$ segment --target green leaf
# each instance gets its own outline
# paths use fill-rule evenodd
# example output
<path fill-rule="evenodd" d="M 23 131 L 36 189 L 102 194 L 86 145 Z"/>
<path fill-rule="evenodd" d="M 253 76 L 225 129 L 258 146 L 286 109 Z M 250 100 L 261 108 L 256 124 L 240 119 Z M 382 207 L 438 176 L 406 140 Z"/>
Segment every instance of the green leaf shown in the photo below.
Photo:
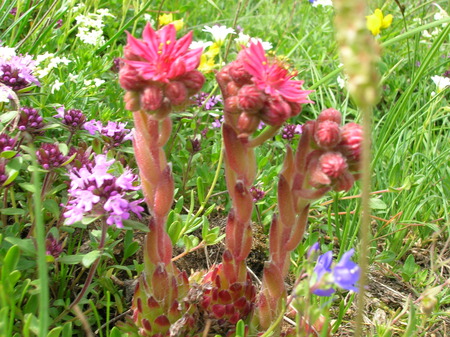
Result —
<path fill-rule="evenodd" d="M 380 199 L 376 198 L 370 198 L 369 202 L 370 204 L 370 208 L 373 209 L 386 209 L 387 207 L 386 203 Z"/>
<path fill-rule="evenodd" d="M 198 199 L 200 203 L 203 203 L 204 199 L 204 188 L 203 181 L 201 177 L 197 177 L 197 189 Z"/>
<path fill-rule="evenodd" d="M 14 157 L 15 155 L 16 157 L 17 151 L 7 150 L 8 151 L 4 151 L 0 153 L 0 157 L 3 158 L 10 159 Z"/>
<path fill-rule="evenodd" d="M 32 239 L 23 239 L 16 237 L 6 237 L 5 240 L 6 241 L 14 245 L 16 245 L 24 252 L 30 255 L 35 256 L 36 254 L 36 249 Z"/>
<path fill-rule="evenodd" d="M 3 268 L 8 268 L 6 269 L 10 271 L 9 272 L 5 272 L 7 271 L 3 269 L 2 278 L 7 276 L 4 274 L 8 274 L 15 269 L 19 260 L 20 255 L 20 251 L 19 246 L 15 245 L 11 247 L 10 247 L 4 258 L 3 263 Z"/>
<path fill-rule="evenodd" d="M 418 267 L 418 266 L 415 262 L 413 254 L 409 255 L 405 261 L 402 271 L 402 275 L 405 280 L 408 281 L 413 277 Z"/>
<path fill-rule="evenodd" d="M 63 329 L 61 326 L 55 328 L 48 332 L 47 337 L 59 337 Z"/>
<path fill-rule="evenodd" d="M 43 203 L 43 207 L 48 211 L 56 218 L 58 218 L 60 215 L 60 207 L 57 202 L 53 199 L 46 199 Z"/>
<path fill-rule="evenodd" d="M 9 215 L 23 215 L 27 212 L 23 209 L 15 208 L 3 208 L 5 209 L 0 209 L 0 214 Z"/>
<path fill-rule="evenodd" d="M 17 116 L 18 112 L 19 111 L 8 111 L 10 112 L 2 113 L 0 116 L 0 122 L 3 124 L 5 124 L 12 120 Z"/>
<path fill-rule="evenodd" d="M 88 268 L 89 267 L 101 256 L 101 252 L 98 250 L 94 250 L 85 255 L 82 259 L 82 263 L 84 267 Z"/>
<path fill-rule="evenodd" d="M 66 255 L 58 258 L 58 260 L 60 263 L 67 264 L 76 264 L 80 263 L 83 259 L 85 255 L 86 254 L 78 254 L 76 255 Z"/>
<path fill-rule="evenodd" d="M 140 222 L 131 220 L 123 220 L 123 228 L 127 230 L 136 230 L 141 231 L 146 233 L 150 231 L 149 230 L 148 226 Z"/>
<path fill-rule="evenodd" d="M 37 193 L 35 188 L 34 184 L 28 183 L 19 183 L 19 186 L 23 188 L 25 190 L 32 193 Z"/>

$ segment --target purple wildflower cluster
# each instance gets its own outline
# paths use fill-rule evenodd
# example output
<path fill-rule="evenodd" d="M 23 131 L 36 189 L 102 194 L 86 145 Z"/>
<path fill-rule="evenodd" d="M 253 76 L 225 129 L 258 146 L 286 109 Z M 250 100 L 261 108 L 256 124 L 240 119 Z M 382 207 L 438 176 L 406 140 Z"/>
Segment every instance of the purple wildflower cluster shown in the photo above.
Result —
<path fill-rule="evenodd" d="M 38 163 L 45 169 L 49 170 L 60 167 L 68 160 L 68 157 L 62 154 L 57 144 L 49 143 L 44 143 L 36 153 Z"/>
<path fill-rule="evenodd" d="M 100 121 L 93 120 L 84 123 L 84 127 L 92 136 L 97 132 L 104 136 L 105 136 L 107 143 L 112 147 L 117 147 L 122 143 L 128 140 L 132 140 L 133 136 L 132 130 L 124 128 L 128 123 L 115 122 L 109 121 L 105 127 Z"/>
<path fill-rule="evenodd" d="M 53 256 L 54 258 L 58 258 L 61 253 L 63 252 L 62 243 L 59 241 L 50 233 L 47 238 L 46 241 L 46 255 Z"/>
<path fill-rule="evenodd" d="M 288 124 L 282 129 L 282 138 L 287 140 L 291 140 L 294 138 L 295 134 L 301 134 L 302 132 L 302 125 Z"/>
<path fill-rule="evenodd" d="M 3 186 L 6 181 L 7 181 L 8 177 L 7 173 L 6 172 L 6 164 L 7 162 L 5 158 L 0 158 L 0 188 L 5 187 Z"/>
<path fill-rule="evenodd" d="M 204 92 L 200 92 L 202 93 L 197 94 L 194 96 L 195 100 L 195 103 L 200 107 L 204 106 L 203 107 L 204 110 L 212 110 L 212 108 L 218 104 L 223 102 L 222 97 L 219 95 L 214 95 L 210 97 L 206 102 L 207 97 L 208 99 L 209 94 Z"/>
<path fill-rule="evenodd" d="M 39 86 L 40 84 L 37 78 L 33 74 L 35 67 L 35 63 L 30 55 L 20 56 L 13 56 L 8 59 L 0 56 L 0 82 L 11 88 L 12 90 L 17 91 L 29 86 L 29 85 L 33 83 Z"/>
<path fill-rule="evenodd" d="M 95 164 L 83 166 L 81 169 L 74 168 L 70 172 L 71 183 L 69 191 L 70 201 L 66 207 L 67 211 L 63 214 L 67 219 L 66 224 L 72 224 L 77 221 L 81 221 L 84 216 L 107 216 L 106 224 L 111 225 L 115 224 L 118 227 L 123 227 L 122 221 L 130 218 L 130 212 L 134 213 L 140 218 L 140 214 L 144 209 L 139 204 L 144 200 L 129 201 L 129 192 L 138 190 L 140 186 L 134 186 L 137 176 L 127 170 L 118 177 L 111 175 L 108 171 L 115 160 L 113 159 L 108 161 L 105 155 L 97 155 L 95 158 Z"/>
<path fill-rule="evenodd" d="M 16 143 L 16 139 L 14 138 L 12 138 L 8 135 L 4 133 L 0 133 L 0 153 L 4 151 L 8 151 L 13 150 Z"/>
<path fill-rule="evenodd" d="M 257 188 L 256 186 L 252 186 L 250 189 L 250 192 L 252 196 L 254 202 L 256 202 L 260 200 L 265 196 L 265 192 L 261 189 Z"/>
<path fill-rule="evenodd" d="M 41 133 L 43 127 L 44 127 L 43 119 L 36 108 L 28 107 L 21 108 L 20 118 L 18 124 L 18 129 L 21 131 L 25 131 L 32 134 L 37 134 Z"/>
<path fill-rule="evenodd" d="M 317 260 L 317 263 L 314 269 L 315 278 L 313 278 L 315 281 L 311 288 L 311 292 L 319 296 L 329 296 L 335 292 L 335 287 L 337 286 L 343 289 L 357 292 L 358 288 L 354 285 L 359 281 L 360 275 L 360 267 L 350 259 L 354 253 L 354 249 L 352 249 L 345 253 L 344 253 L 340 261 L 332 268 L 333 256 L 332 251 L 329 251 L 319 256 Z M 318 249 L 318 245 L 314 247 Z"/>
<path fill-rule="evenodd" d="M 73 132 L 77 130 L 82 128 L 86 121 L 86 117 L 82 112 L 82 111 L 77 109 L 73 109 L 65 110 L 64 105 L 59 108 L 55 110 L 59 113 L 56 115 L 52 117 L 60 118 L 62 119 L 62 123 L 65 125 Z"/>

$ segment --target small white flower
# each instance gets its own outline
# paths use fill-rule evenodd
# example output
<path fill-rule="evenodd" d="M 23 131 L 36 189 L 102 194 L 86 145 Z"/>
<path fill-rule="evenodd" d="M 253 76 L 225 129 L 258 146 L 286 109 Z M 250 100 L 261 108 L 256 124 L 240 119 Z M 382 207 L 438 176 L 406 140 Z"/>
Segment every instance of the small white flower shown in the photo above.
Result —
<path fill-rule="evenodd" d="M 320 5 L 325 7 L 328 6 L 333 6 L 332 0 L 317 0 L 312 3 L 313 8 L 314 7 L 316 7 Z"/>
<path fill-rule="evenodd" d="M 53 53 L 46 52 L 43 54 L 37 55 L 36 58 L 36 64 L 38 65 L 44 61 L 50 58 L 53 58 L 55 54 Z"/>
<path fill-rule="evenodd" d="M 104 82 L 105 84 L 105 80 L 100 79 L 96 78 L 94 78 L 93 81 L 95 86 L 97 87 L 101 86 Z"/>
<path fill-rule="evenodd" d="M 345 87 L 346 81 L 340 76 L 337 77 L 337 82 L 340 89 L 344 89 Z"/>
<path fill-rule="evenodd" d="M 5 85 L 0 85 L 0 102 L 3 102 L 8 103 L 9 101 L 10 94 L 12 90 L 7 86 Z"/>
<path fill-rule="evenodd" d="M 189 49 L 194 49 L 203 48 L 203 51 L 214 43 L 211 41 L 192 41 L 189 47 Z"/>
<path fill-rule="evenodd" d="M 86 86 L 90 86 L 92 84 L 92 80 L 84 80 L 84 85 Z"/>
<path fill-rule="evenodd" d="M 155 21 L 151 15 L 147 13 L 145 13 L 143 17 L 146 22 L 150 23 L 150 24 L 153 28 L 155 25 Z"/>
<path fill-rule="evenodd" d="M 261 40 L 263 39 L 257 38 L 252 37 L 251 39 L 250 37 L 250 42 L 248 43 L 252 43 L 257 44 L 255 43 L 260 42 L 264 50 L 267 50 L 265 51 L 272 49 L 273 47 L 272 43 L 264 41 Z"/>
<path fill-rule="evenodd" d="M 203 30 L 201 31 L 207 32 L 212 34 L 213 38 L 213 39 L 219 46 L 223 45 L 224 42 L 226 38 L 229 34 L 235 34 L 235 33 L 234 29 L 223 26 L 214 25 L 213 27 L 206 26 L 205 25 Z"/>
<path fill-rule="evenodd" d="M 52 95 L 55 91 L 59 91 L 61 87 L 62 87 L 64 83 L 59 81 L 60 80 L 55 80 L 55 81 L 52 86 L 51 89 L 51 91 Z"/>
<path fill-rule="evenodd" d="M 74 74 L 70 73 L 68 75 L 68 80 L 72 82 L 76 82 L 77 78 L 78 80 L 79 75 Z"/>
<path fill-rule="evenodd" d="M 238 35 L 238 37 L 236 37 L 234 41 L 240 46 L 242 45 L 245 46 L 249 43 L 251 37 L 249 35 L 245 34 L 242 32 L 241 31 Z"/>
<path fill-rule="evenodd" d="M 15 56 L 16 56 L 15 48 L 7 47 L 0 47 L 0 57 L 4 59 L 4 60 L 8 60 Z"/>
<path fill-rule="evenodd" d="M 444 90 L 445 88 L 450 87 L 450 78 L 436 75 L 432 77 L 431 78 L 433 82 L 434 82 L 437 87 L 437 91 L 438 93 Z"/>
<path fill-rule="evenodd" d="M 97 11 L 98 15 L 102 16 L 100 17 L 107 16 L 112 17 L 114 18 L 115 16 L 111 14 L 107 8 L 101 8 L 103 9 L 98 9 Z"/>

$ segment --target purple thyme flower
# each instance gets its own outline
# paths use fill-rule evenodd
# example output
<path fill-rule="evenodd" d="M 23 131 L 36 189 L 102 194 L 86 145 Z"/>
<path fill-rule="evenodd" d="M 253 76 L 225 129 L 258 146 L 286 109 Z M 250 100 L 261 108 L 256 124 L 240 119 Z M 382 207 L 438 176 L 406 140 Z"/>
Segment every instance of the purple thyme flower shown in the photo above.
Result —
<path fill-rule="evenodd" d="M 119 73 L 122 62 L 123 63 L 121 58 L 116 58 L 113 60 L 113 64 L 111 68 L 109 69 L 115 73 Z"/>
<path fill-rule="evenodd" d="M 13 7 L 10 11 L 9 14 L 13 16 L 16 16 L 17 12 L 17 7 Z"/>
<path fill-rule="evenodd" d="M 217 128 L 221 128 L 221 126 L 224 121 L 224 116 L 221 116 L 220 119 L 218 119 L 216 118 L 211 124 L 212 127 Z"/>
<path fill-rule="evenodd" d="M 55 110 L 59 113 L 58 114 L 53 116 L 53 117 L 60 118 L 62 119 L 62 123 L 66 125 L 69 129 L 69 130 L 73 132 L 77 130 L 82 128 L 86 121 L 86 117 L 82 112 L 82 111 L 77 109 L 73 109 L 65 110 L 64 106 L 59 107 Z"/>
<path fill-rule="evenodd" d="M 196 153 L 200 151 L 201 149 L 201 143 L 199 138 L 189 138 L 190 143 L 190 147 L 188 147 L 189 151 L 192 153 Z"/>
<path fill-rule="evenodd" d="M 282 129 L 282 138 L 284 139 L 291 140 L 294 138 L 295 134 L 301 134 L 302 130 L 302 125 L 288 124 Z"/>
<path fill-rule="evenodd" d="M 33 108 L 29 107 L 22 107 L 21 109 L 20 118 L 18 124 L 18 129 L 21 131 L 25 131 L 31 134 L 40 134 L 44 125 L 42 116 L 40 116 L 37 110 Z"/>
<path fill-rule="evenodd" d="M 352 249 L 345 253 L 344 253 L 340 261 L 332 269 L 332 252 L 330 251 L 323 254 L 318 258 L 316 266 L 314 269 L 315 279 L 314 277 L 315 282 L 311 289 L 313 293 L 319 296 L 329 296 L 336 291 L 332 286 L 337 286 L 343 289 L 349 290 L 357 292 L 359 290 L 355 285 L 358 281 L 360 277 L 360 269 L 357 264 L 350 260 L 354 253 L 354 249 Z"/>
<path fill-rule="evenodd" d="M 8 178 L 8 173 L 7 175 L 6 168 L 7 160 L 4 158 L 0 158 L 0 188 L 5 187 L 7 186 L 3 186 L 5 182 L 6 182 Z"/>
<path fill-rule="evenodd" d="M 16 143 L 16 139 L 14 138 L 12 138 L 8 135 L 4 133 L 0 133 L 0 153 L 4 151 L 8 151 L 13 150 Z"/>
<path fill-rule="evenodd" d="M 253 185 L 250 189 L 250 192 L 253 198 L 253 201 L 256 202 L 260 200 L 265 196 L 265 192 L 261 189 L 258 188 L 254 186 Z"/>
<path fill-rule="evenodd" d="M 223 103 L 222 98 L 220 95 L 211 96 L 206 102 L 206 100 L 209 95 L 208 93 L 202 92 L 194 96 L 195 100 L 195 103 L 200 107 L 204 106 L 203 107 L 204 110 L 210 110 L 219 103 Z"/>
<path fill-rule="evenodd" d="M 12 90 L 17 91 L 29 86 L 33 83 L 39 86 L 40 84 L 36 77 L 32 74 L 35 68 L 35 63 L 30 55 L 20 56 L 13 56 L 9 59 L 3 58 L 5 57 L 0 57 L 0 82 L 6 85 L 12 89 Z"/>
<path fill-rule="evenodd" d="M 127 123 L 108 122 L 105 127 L 100 121 L 92 120 L 84 123 L 84 128 L 92 135 L 98 132 L 103 135 L 109 147 L 117 147 L 122 143 L 128 140 L 132 140 L 133 136 L 133 130 L 127 129 L 125 127 Z"/>
<path fill-rule="evenodd" d="M 46 241 L 46 255 L 49 255 L 55 257 L 53 258 L 58 258 L 61 253 L 63 252 L 62 243 L 60 242 L 50 233 L 47 238 Z"/>
<path fill-rule="evenodd" d="M 68 159 L 68 157 L 63 155 L 60 151 L 57 144 L 49 143 L 42 144 L 40 149 L 36 151 L 37 160 L 40 165 L 46 170 L 52 170 L 50 169 L 61 167 Z"/>
<path fill-rule="evenodd" d="M 63 24 L 63 20 L 61 19 L 60 19 L 56 22 L 55 29 L 57 29 L 61 28 Z"/>
<path fill-rule="evenodd" d="M 67 211 L 63 214 L 67 219 L 67 224 L 72 224 L 77 221 L 81 221 L 84 216 L 104 216 L 108 225 L 115 225 L 118 227 L 123 227 L 122 221 L 127 220 L 130 216 L 130 212 L 134 213 L 140 218 L 140 214 L 144 209 L 139 205 L 143 200 L 128 201 L 130 197 L 129 193 L 140 189 L 134 183 L 138 177 L 129 170 L 125 170 L 123 174 L 117 177 L 107 172 L 115 161 L 114 159 L 108 161 L 105 155 L 97 155 L 95 158 L 95 163 L 86 165 L 79 169 L 75 168 L 70 171 L 71 185 L 69 192 L 71 199 L 66 207 Z"/>

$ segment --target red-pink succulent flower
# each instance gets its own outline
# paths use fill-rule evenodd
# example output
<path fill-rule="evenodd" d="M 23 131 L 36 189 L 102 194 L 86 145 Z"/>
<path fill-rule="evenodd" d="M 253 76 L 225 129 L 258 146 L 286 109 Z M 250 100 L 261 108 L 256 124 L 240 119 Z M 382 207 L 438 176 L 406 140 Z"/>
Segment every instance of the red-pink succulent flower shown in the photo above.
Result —
<path fill-rule="evenodd" d="M 162 82 L 167 82 L 171 79 L 181 76 L 197 68 L 200 62 L 202 48 L 189 50 L 189 46 L 192 41 L 192 31 L 176 41 L 176 30 L 174 26 L 170 24 L 157 31 L 153 30 L 150 24 L 147 24 L 143 32 L 143 40 L 136 39 L 130 34 L 128 34 L 128 42 L 126 50 L 126 57 L 125 62 L 135 68 L 141 77 L 146 80 Z"/>
<path fill-rule="evenodd" d="M 312 103 L 312 101 L 307 99 L 307 95 L 313 91 L 302 90 L 301 88 L 304 82 L 299 80 L 291 80 L 296 75 L 289 72 L 289 71 L 282 62 L 274 60 L 268 60 L 261 43 L 257 42 L 257 43 L 251 43 L 249 47 L 242 50 L 240 57 L 242 57 L 245 69 L 253 76 L 253 80 L 257 87 L 265 93 L 275 98 L 280 96 L 285 100 L 289 102 L 304 103 Z"/>

